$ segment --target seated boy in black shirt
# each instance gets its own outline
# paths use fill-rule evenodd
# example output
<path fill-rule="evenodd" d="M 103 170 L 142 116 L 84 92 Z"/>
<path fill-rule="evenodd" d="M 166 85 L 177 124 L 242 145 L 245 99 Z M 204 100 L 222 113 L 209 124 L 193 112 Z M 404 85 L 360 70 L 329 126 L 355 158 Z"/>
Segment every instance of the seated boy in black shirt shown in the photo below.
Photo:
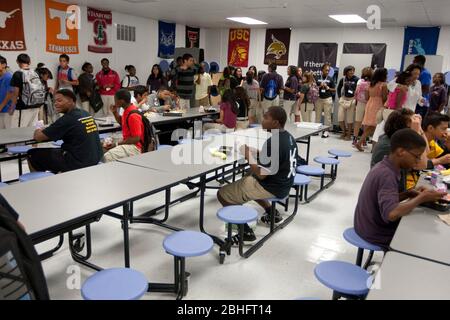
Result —
<path fill-rule="evenodd" d="M 38 142 L 63 140 L 63 144 L 61 148 L 37 148 L 29 150 L 28 155 L 28 159 L 30 171 L 49 171 L 55 173 L 65 172 L 91 166 L 97 165 L 103 156 L 103 152 L 96 123 L 90 114 L 86 111 L 76 108 L 76 96 L 71 90 L 65 89 L 61 89 L 55 95 L 55 108 L 57 112 L 65 115 L 45 129 L 37 129 L 34 134 L 34 139 Z"/>
<path fill-rule="evenodd" d="M 263 129 L 272 132 L 272 137 L 267 140 L 260 152 L 253 150 L 247 146 L 243 146 L 241 151 L 250 165 L 250 174 L 238 181 L 223 187 L 219 191 L 217 195 L 218 199 L 223 206 L 240 205 L 250 201 L 255 201 L 265 209 L 266 213 L 261 220 L 264 224 L 269 225 L 271 220 L 270 217 L 271 206 L 270 202 L 263 199 L 271 199 L 276 198 L 281 199 L 287 197 L 291 188 L 293 185 L 296 172 L 298 153 L 297 145 L 295 139 L 284 128 L 287 118 L 286 112 L 280 107 L 270 107 L 264 117 L 262 123 Z M 257 240 L 249 225 L 245 225 L 244 230 L 244 241 L 252 241 Z M 283 219 L 277 211 L 274 219 L 278 223 Z"/>

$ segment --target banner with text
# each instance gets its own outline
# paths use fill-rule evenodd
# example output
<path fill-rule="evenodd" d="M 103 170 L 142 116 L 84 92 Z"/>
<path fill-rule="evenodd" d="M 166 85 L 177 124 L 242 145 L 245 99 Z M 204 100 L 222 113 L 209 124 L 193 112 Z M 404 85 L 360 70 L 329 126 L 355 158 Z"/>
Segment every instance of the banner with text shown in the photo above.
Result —
<path fill-rule="evenodd" d="M 300 43 L 299 52 L 298 66 L 302 68 L 304 72 L 309 71 L 313 72 L 315 76 L 320 76 L 321 74 L 322 67 L 325 63 L 329 63 L 332 67 L 336 67 L 338 48 L 338 43 Z"/>
<path fill-rule="evenodd" d="M 186 48 L 200 48 L 200 28 L 195 28 L 187 26 L 186 27 Z"/>
<path fill-rule="evenodd" d="M 165 59 L 169 59 L 173 58 L 175 50 L 175 38 L 176 24 L 172 23 L 167 23 L 159 20 L 159 40 L 158 57 Z"/>
<path fill-rule="evenodd" d="M 248 67 L 249 58 L 250 38 L 250 29 L 230 29 L 229 32 L 228 58 L 228 65 L 236 67 Z"/>
<path fill-rule="evenodd" d="M 289 50 L 290 42 L 291 30 L 287 28 L 287 29 L 266 29 L 265 49 L 265 53 L 264 64 L 268 65 L 269 64 L 274 63 L 278 65 L 284 66 L 288 66 Z"/>
<path fill-rule="evenodd" d="M 60 3 L 50 0 L 46 0 L 46 51 L 48 52 L 62 54 L 79 54 L 78 34 L 78 30 L 73 21 L 73 13 L 71 9 L 72 5 L 64 3 Z"/>
<path fill-rule="evenodd" d="M 0 51 L 22 51 L 26 50 L 24 31 L 22 8 L 22 0 L 10 0 L 6 1 L 0 1 Z"/>
<path fill-rule="evenodd" d="M 112 24 L 112 11 L 103 11 L 87 7 L 88 22 L 92 25 L 92 36 L 88 46 L 88 51 L 96 53 L 112 53 L 112 48 L 110 45 L 111 38 L 110 37 L 109 28 Z"/>

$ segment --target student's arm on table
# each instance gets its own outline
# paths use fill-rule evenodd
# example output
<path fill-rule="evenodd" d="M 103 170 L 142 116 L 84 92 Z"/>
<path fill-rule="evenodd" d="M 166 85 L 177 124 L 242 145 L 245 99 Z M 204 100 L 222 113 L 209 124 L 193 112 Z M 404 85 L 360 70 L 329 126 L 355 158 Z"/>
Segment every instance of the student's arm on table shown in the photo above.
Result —
<path fill-rule="evenodd" d="M 255 175 L 256 175 L 259 180 L 264 180 L 269 174 L 270 176 L 270 171 L 267 169 L 259 165 L 255 157 L 256 154 L 254 149 L 246 145 L 241 146 L 241 153 L 244 154 L 245 158 L 248 162 L 250 166 L 250 171 Z"/>
<path fill-rule="evenodd" d="M 33 139 L 38 142 L 41 142 L 50 141 L 50 138 L 44 134 L 42 129 L 36 129 L 34 133 Z"/>
<path fill-rule="evenodd" d="M 423 188 L 417 191 L 415 196 L 411 199 L 412 194 L 407 198 L 411 198 L 408 201 L 399 203 L 396 208 L 389 212 L 388 219 L 389 217 L 389 221 L 394 222 L 398 220 L 402 217 L 408 215 L 412 210 L 418 206 L 423 203 L 436 201 L 440 199 L 448 193 L 444 192 L 439 192 Z"/>

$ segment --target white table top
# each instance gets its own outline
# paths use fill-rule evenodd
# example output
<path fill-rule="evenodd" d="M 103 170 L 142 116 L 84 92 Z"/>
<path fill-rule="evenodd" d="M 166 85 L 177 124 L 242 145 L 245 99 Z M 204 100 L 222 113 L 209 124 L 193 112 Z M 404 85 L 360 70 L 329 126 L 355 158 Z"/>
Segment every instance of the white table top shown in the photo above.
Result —
<path fill-rule="evenodd" d="M 440 212 L 425 208 L 416 208 L 410 215 L 403 217 L 398 227 L 390 246 L 392 250 L 445 264 L 450 265 L 450 226 L 447 225 L 437 217 Z"/>
<path fill-rule="evenodd" d="M 0 132 L 0 145 L 4 145 L 20 143 L 30 142 L 34 141 L 33 137 L 35 129 L 34 127 L 29 127 L 25 128 L 17 128 L 1 129 Z"/>
<path fill-rule="evenodd" d="M 162 114 L 156 113 L 150 113 L 150 117 L 149 115 L 148 118 L 154 125 L 156 125 L 175 122 L 181 122 L 196 118 L 201 118 L 206 117 L 209 115 L 213 115 L 218 113 L 207 113 L 205 112 L 201 113 L 199 112 L 199 108 L 191 108 L 184 113 L 180 116 L 163 116 Z"/>
<path fill-rule="evenodd" d="M 375 279 L 374 285 L 367 298 L 369 300 L 450 300 L 450 267 L 394 252 L 388 252 L 385 257 L 380 268 L 377 272 Z"/>
<path fill-rule="evenodd" d="M 298 127 L 294 124 L 287 124 L 284 129 L 289 132 L 296 140 L 306 138 L 322 131 L 330 127 L 323 127 L 319 129 L 301 128 Z M 262 139 L 268 139 L 272 134 L 261 128 L 251 128 L 244 130 L 239 130 L 230 134 L 232 135 L 248 137 Z"/>
<path fill-rule="evenodd" d="M 117 207 L 126 202 L 171 185 L 178 182 L 176 177 L 169 173 L 164 173 L 116 162 L 65 173 L 42 179 L 8 186 L 0 191 L 7 201 L 18 213 L 22 222 L 30 235 L 81 217 L 104 210 L 108 210 Z"/>

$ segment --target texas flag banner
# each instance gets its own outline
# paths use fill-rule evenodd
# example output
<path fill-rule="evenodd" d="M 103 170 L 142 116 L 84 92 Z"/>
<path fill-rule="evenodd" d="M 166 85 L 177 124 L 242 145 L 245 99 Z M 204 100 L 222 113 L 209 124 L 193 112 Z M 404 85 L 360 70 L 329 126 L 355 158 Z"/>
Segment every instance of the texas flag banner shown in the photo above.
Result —
<path fill-rule="evenodd" d="M 26 49 L 24 33 L 23 17 L 22 8 L 22 0 L 9 0 L 7 1 L 0 1 L 0 51 L 25 51 Z"/>
<path fill-rule="evenodd" d="M 88 18 L 88 22 L 92 24 L 92 37 L 90 43 L 88 47 L 88 51 L 96 53 L 112 53 L 112 48 L 110 45 L 110 36 L 109 31 L 107 27 L 112 25 L 112 11 L 103 11 L 88 7 L 87 12 Z"/>
<path fill-rule="evenodd" d="M 64 54 L 79 54 L 78 35 L 78 29 L 77 24 L 74 23 L 74 18 L 73 5 L 64 3 L 60 3 L 50 0 L 46 0 L 46 51 L 51 53 Z"/>
<path fill-rule="evenodd" d="M 248 67 L 249 58 L 250 36 L 250 29 L 230 29 L 229 32 L 228 60 L 228 65 L 236 67 Z"/>

